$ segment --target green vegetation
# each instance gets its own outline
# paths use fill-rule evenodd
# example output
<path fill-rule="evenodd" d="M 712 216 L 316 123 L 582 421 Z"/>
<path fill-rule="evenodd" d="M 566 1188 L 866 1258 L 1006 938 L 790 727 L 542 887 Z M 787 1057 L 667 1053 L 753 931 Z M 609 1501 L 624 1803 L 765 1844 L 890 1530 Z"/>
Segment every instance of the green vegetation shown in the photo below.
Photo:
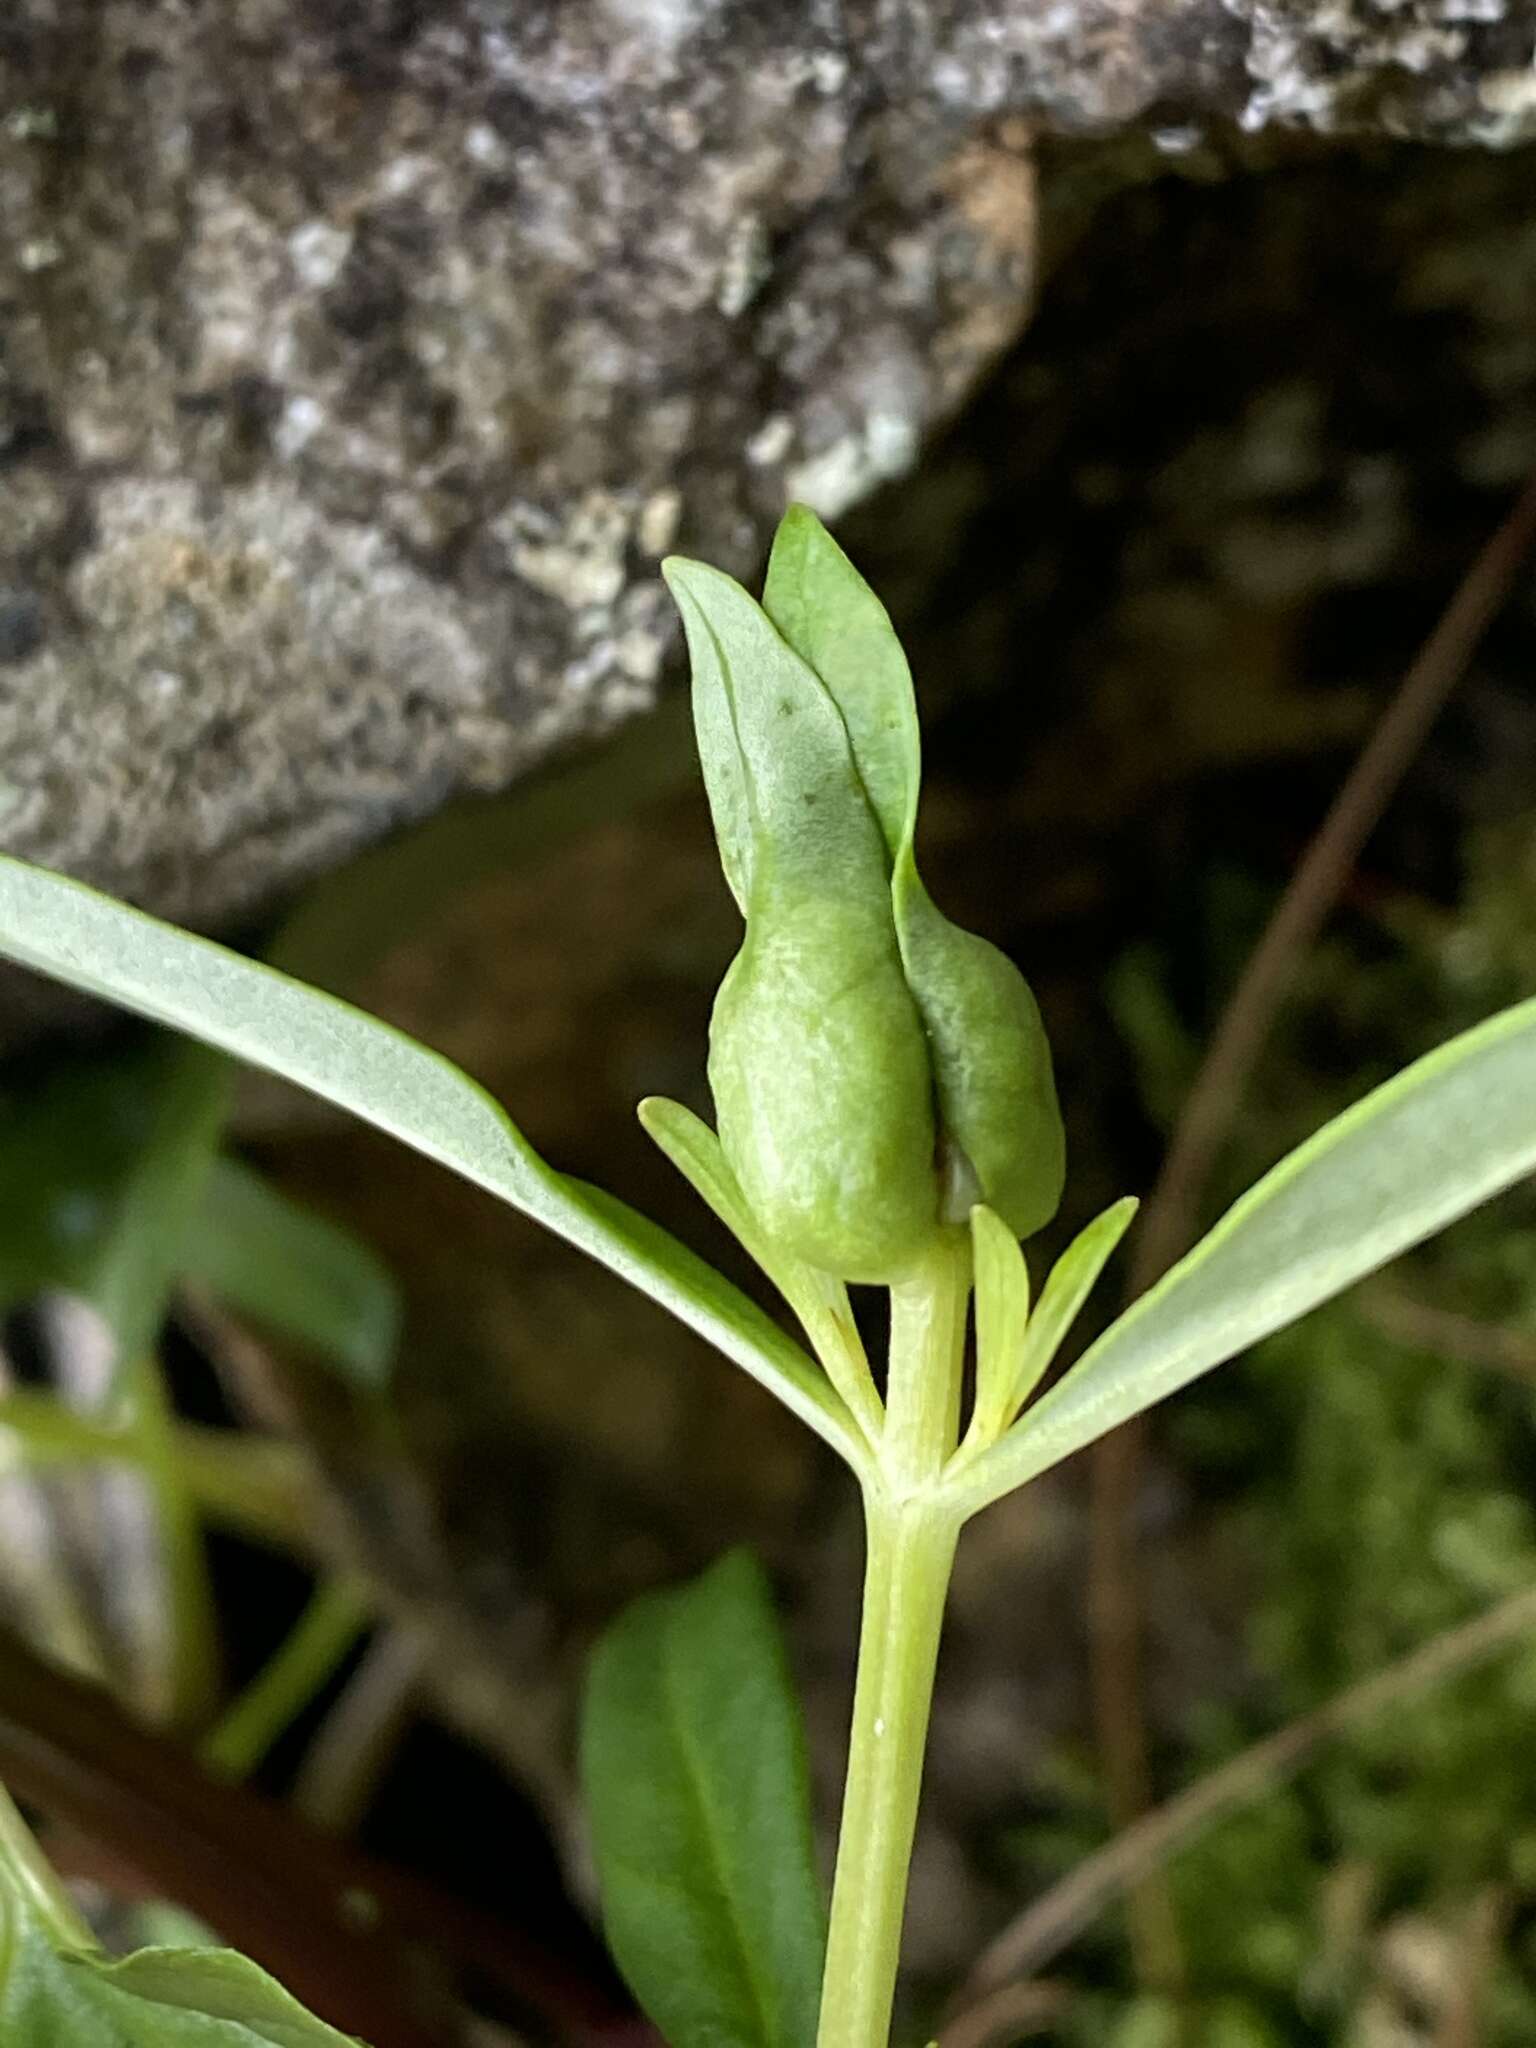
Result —
<path fill-rule="evenodd" d="M 247 1174 L 216 1164 L 230 1057 L 264 1068 L 373 1124 L 568 1239 L 709 1339 L 835 1449 L 861 1488 L 867 1537 L 863 1625 L 836 1876 L 825 1920 L 813 1861 L 801 1738 L 761 1574 L 739 1558 L 624 1615 L 596 1654 L 582 1733 L 590 1823 L 614 1956 L 674 2048 L 808 2048 L 813 2017 L 819 2048 L 883 2048 L 889 2037 L 935 1667 L 955 1549 L 973 1516 L 1265 1338 L 1251 1418 L 1239 1400 L 1200 1411 L 1206 1460 L 1256 1469 L 1269 1585 L 1256 1610 L 1254 1661 L 1302 1704 L 1459 1611 L 1458 1601 L 1523 1582 L 1529 1534 L 1463 1395 L 1444 1407 L 1420 1360 L 1417 1409 L 1350 1307 L 1297 1334 L 1298 1320 L 1536 1171 L 1536 1000 L 1479 1015 L 1299 1143 L 1044 1393 L 1036 1393 L 1132 1216 L 1127 1200 L 1104 1211 L 1033 1287 L 1021 1241 L 1056 1210 L 1063 1139 L 1038 1011 L 1012 963 L 944 919 L 919 883 L 912 853 L 920 768 L 910 677 L 883 608 L 810 514 L 791 512 L 779 539 L 763 605 L 702 564 L 669 565 L 689 633 L 699 747 L 726 877 L 746 920 L 745 942 L 717 998 L 709 1065 L 718 1132 L 676 1103 L 647 1103 L 646 1127 L 785 1298 L 807 1346 L 676 1239 L 619 1201 L 548 1166 L 488 1094 L 441 1056 L 319 990 L 36 869 L 0 860 L 0 954 L 164 1024 L 197 1043 L 168 1061 L 147 1134 L 125 1149 L 96 1254 L 78 1269 L 58 1232 L 43 1232 L 112 1335 L 111 1426 L 153 1490 L 171 1585 L 173 1712 L 208 1701 L 210 1649 L 200 1514 L 153 1354 L 171 1280 L 184 1269 L 377 1390 L 395 1322 L 367 1256 L 328 1226 L 311 1227 Z M 1204 1844 L 1178 1874 L 1197 1934 L 1201 2042 L 1287 2040 L 1274 1987 L 1303 1981 L 1319 2009 L 1346 1994 L 1306 1967 L 1308 1902 L 1328 1891 L 1304 1835 L 1305 1800 L 1327 1799 L 1382 1898 L 1432 1849 L 1443 1881 L 1473 1881 L 1521 1850 L 1520 1797 L 1503 1793 L 1501 1850 L 1483 1833 L 1486 1789 L 1454 1830 L 1407 1832 L 1380 1786 L 1405 1721 L 1326 1767 L 1319 1789 L 1284 1794 Z M 329 2038 L 238 1958 L 162 1951 L 111 1968 L 92 1958 L 21 1830 L 12 1825 L 0 1999 L 18 2048 L 139 2043 L 146 2000 L 162 2040 L 299 2047 Z M 1126 2048 L 1179 2038 L 1181 2014 L 1107 1981 L 1069 2023 Z M 261 1696 L 286 1715 L 358 1625 L 347 1599 L 309 1619 Z M 1439 1521 L 1441 1545 L 1389 1604 L 1371 1573 L 1404 1570 L 1400 1528 L 1415 1515 Z M 887 1290 L 890 1341 L 882 1375 L 872 1370 L 849 1300 L 850 1284 Z M 1283 1442 L 1294 1460 L 1287 1511 L 1266 1501 L 1264 1472 Z M 1444 1769 L 1475 1772 L 1469 1717 L 1445 1740 Z M 1419 1427 L 1439 1474 L 1432 1507 L 1414 1494 Z M 1338 1594 L 1373 1589 L 1341 1635 Z M 1199 1738 L 1213 1756 L 1240 1732 L 1229 1723 Z M 259 1751 L 243 1721 L 225 1759 Z M 1483 1686 L 1530 1684 L 1513 1664 Z M 974 1296 L 974 1394 L 965 1399 Z"/>

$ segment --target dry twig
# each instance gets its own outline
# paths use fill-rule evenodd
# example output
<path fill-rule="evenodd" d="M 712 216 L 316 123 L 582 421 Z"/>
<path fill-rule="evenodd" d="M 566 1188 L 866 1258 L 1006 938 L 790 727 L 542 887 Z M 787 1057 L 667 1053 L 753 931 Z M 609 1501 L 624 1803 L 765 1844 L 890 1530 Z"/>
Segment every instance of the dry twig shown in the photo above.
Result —
<path fill-rule="evenodd" d="M 1494 1969 L 1512 1903 L 1505 1889 L 1488 1885 L 1475 1897 L 1461 1939 L 1456 1984 L 1442 2014 L 1432 2048 L 1478 2048 L 1488 1983 Z"/>
<path fill-rule="evenodd" d="M 1536 1627 L 1536 1588 L 1528 1588 L 1503 1600 L 1471 1620 L 1446 1631 L 1248 1749 L 1133 1823 L 1019 1915 L 983 1954 L 954 2001 L 956 2016 L 941 2037 L 941 2048 L 980 2048 L 975 2016 L 1005 1989 L 1015 1992 L 1073 1942 L 1117 1898 L 1167 1864 L 1215 1824 L 1293 1779 L 1325 1743 L 1489 1659 Z"/>
<path fill-rule="evenodd" d="M 1379 1283 L 1364 1290 L 1361 1305 L 1365 1319 L 1385 1335 L 1402 1344 L 1418 1347 L 1463 1363 L 1493 1370 L 1528 1386 L 1536 1386 L 1536 1336 L 1424 1303 L 1388 1284 Z"/>
<path fill-rule="evenodd" d="M 1227 1004 L 1183 1108 L 1136 1238 L 1129 1291 L 1133 1297 L 1152 1285 L 1193 1241 L 1201 1199 L 1294 971 L 1339 898 L 1360 852 L 1508 593 L 1515 575 L 1536 541 L 1536 480 L 1532 477 L 1508 517 L 1474 561 L 1356 761 L 1288 886 Z M 1129 1523 L 1146 1441 L 1144 1420 L 1114 1431 L 1093 1452 L 1089 1619 L 1093 1651 L 1095 1711 L 1114 1822 L 1127 1827 L 1150 1803 L 1151 1783 L 1141 1679 L 1141 1617 Z M 1138 1973 L 1144 1982 L 1175 1989 L 1183 1973 L 1177 1927 L 1167 1888 L 1155 1884 L 1131 1896 L 1131 1936 Z"/>

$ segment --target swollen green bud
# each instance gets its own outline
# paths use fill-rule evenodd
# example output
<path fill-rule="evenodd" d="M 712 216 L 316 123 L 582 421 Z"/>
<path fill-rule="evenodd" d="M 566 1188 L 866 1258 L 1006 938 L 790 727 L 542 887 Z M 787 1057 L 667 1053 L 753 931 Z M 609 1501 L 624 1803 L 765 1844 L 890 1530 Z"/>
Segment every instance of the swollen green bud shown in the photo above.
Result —
<path fill-rule="evenodd" d="M 750 1205 L 769 1237 L 847 1281 L 889 1281 L 920 1252 L 935 1227 L 934 1134 L 926 1044 L 889 925 L 856 902 L 825 896 L 790 901 L 772 889 L 753 898 L 745 943 L 721 985 L 712 1017 L 709 1068 L 721 1143 Z"/>
<path fill-rule="evenodd" d="M 779 527 L 765 585 L 764 608 L 785 639 L 819 676 L 842 712 L 861 780 L 880 822 L 892 868 L 891 902 L 906 978 L 928 1033 L 944 1167 L 946 1220 L 962 1221 L 972 1201 L 983 1200 L 1022 1238 L 1048 1223 L 1059 1202 L 1065 1173 L 1064 1141 L 1048 1043 L 1035 1000 L 1019 970 L 991 944 L 955 925 L 934 906 L 917 873 L 913 846 L 920 778 L 920 742 L 910 670 L 884 607 L 812 512 L 793 506 Z"/>
<path fill-rule="evenodd" d="M 723 1150 L 754 1213 L 770 1237 L 844 1280 L 888 1281 L 912 1261 L 937 1226 L 931 1077 L 922 1022 L 907 986 L 891 914 L 885 846 L 857 775 L 842 720 L 824 688 L 739 585 L 701 565 L 674 561 L 666 571 L 684 618 L 692 659 L 699 744 L 725 871 L 746 917 L 747 937 L 718 994 L 711 1032 L 710 1076 Z"/>
<path fill-rule="evenodd" d="M 1018 970 L 996 949 L 942 917 L 921 885 L 912 852 L 921 760 L 910 674 L 885 611 L 812 514 L 795 507 L 780 526 L 761 608 L 732 580 L 697 563 L 670 561 L 665 572 L 684 618 L 692 661 L 696 731 L 724 869 L 747 923 L 746 940 L 717 997 L 709 1066 L 723 1152 L 757 1221 L 770 1238 L 844 1280 L 889 1281 L 906 1269 L 943 1225 L 964 1223 L 973 1204 L 984 1201 L 1021 1237 L 1047 1222 L 1058 1202 L 1065 1163 L 1048 1048 L 1033 997 Z"/>

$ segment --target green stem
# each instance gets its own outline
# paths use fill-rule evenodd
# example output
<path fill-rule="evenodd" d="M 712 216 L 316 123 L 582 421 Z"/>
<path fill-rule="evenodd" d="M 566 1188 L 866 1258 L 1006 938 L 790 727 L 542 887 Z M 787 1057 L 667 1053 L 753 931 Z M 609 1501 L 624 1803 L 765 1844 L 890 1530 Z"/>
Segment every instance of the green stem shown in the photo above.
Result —
<path fill-rule="evenodd" d="M 948 1511 L 908 1507 L 892 1510 L 871 1503 L 866 1523 L 868 1547 L 859 1665 L 817 2048 L 884 2048 L 889 2035 L 939 1638 L 958 1529 Z"/>
<path fill-rule="evenodd" d="M 219 1657 L 217 1621 L 201 1516 L 178 1456 L 175 1418 L 159 1357 L 148 1354 L 119 1365 L 119 1383 L 128 1397 L 132 1418 L 127 1432 L 135 1442 L 139 1471 L 152 1499 L 158 1527 L 165 1606 L 170 1635 L 165 1674 L 155 1673 L 149 1702 L 174 1723 L 196 1723 L 217 1698 Z"/>
<path fill-rule="evenodd" d="M 966 1242 L 948 1236 L 908 1279 L 893 1289 L 886 1427 L 880 1445 L 880 1482 L 866 1490 L 867 1561 L 859 1662 L 817 2048 L 885 2048 L 889 2035 L 938 1646 L 960 1519 L 940 1490 L 939 1477 L 957 1437 L 969 1272 Z"/>
<path fill-rule="evenodd" d="M 8 1793 L 0 1786 L 0 1894 L 8 1888 L 19 1895 L 54 1946 L 67 1950 L 95 1948 L 94 1938 Z"/>
<path fill-rule="evenodd" d="M 892 1286 L 885 1430 L 880 1444 L 879 1467 L 885 1491 L 896 1498 L 932 1490 L 957 1445 L 971 1267 L 969 1242 L 963 1231 L 946 1231 L 903 1281 Z"/>
<path fill-rule="evenodd" d="M 280 1440 L 178 1421 L 173 1428 L 174 1453 L 185 1482 L 201 1514 L 212 1523 L 307 1559 L 314 1556 L 317 1491 L 303 1452 Z M 51 1395 L 16 1388 L 0 1394 L 0 1473 L 92 1462 L 124 1462 L 137 1469 L 143 1465 L 143 1448 L 134 1432 L 77 1414 Z"/>
<path fill-rule="evenodd" d="M 281 1735 L 315 1699 L 368 1626 L 371 1608 L 361 1591 L 345 1580 L 327 1579 L 318 1586 L 293 1629 L 245 1690 L 232 1703 L 201 1745 L 202 1762 L 217 1774 L 239 1781 L 249 1777 Z"/>

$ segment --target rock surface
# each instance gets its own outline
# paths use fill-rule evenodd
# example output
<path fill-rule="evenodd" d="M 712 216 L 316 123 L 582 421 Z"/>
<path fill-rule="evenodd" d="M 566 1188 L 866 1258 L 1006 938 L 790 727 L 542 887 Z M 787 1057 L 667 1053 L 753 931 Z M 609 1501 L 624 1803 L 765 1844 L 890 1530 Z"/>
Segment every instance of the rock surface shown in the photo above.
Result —
<path fill-rule="evenodd" d="M 672 640 L 655 562 L 674 543 L 745 569 L 789 492 L 833 515 L 912 464 L 926 435 L 1003 352 L 1028 311 L 1036 221 L 1030 134 L 1093 135 L 1138 124 L 1178 151 L 1212 121 L 1503 143 L 1536 132 L 1528 0 L 1305 5 L 1296 0 L 1085 0 L 1046 9 L 1018 0 L 229 0 L 12 0 L 0 40 L 0 843 L 187 919 L 226 919 L 455 793 L 499 789 L 564 742 L 599 733 L 653 701 Z"/>

